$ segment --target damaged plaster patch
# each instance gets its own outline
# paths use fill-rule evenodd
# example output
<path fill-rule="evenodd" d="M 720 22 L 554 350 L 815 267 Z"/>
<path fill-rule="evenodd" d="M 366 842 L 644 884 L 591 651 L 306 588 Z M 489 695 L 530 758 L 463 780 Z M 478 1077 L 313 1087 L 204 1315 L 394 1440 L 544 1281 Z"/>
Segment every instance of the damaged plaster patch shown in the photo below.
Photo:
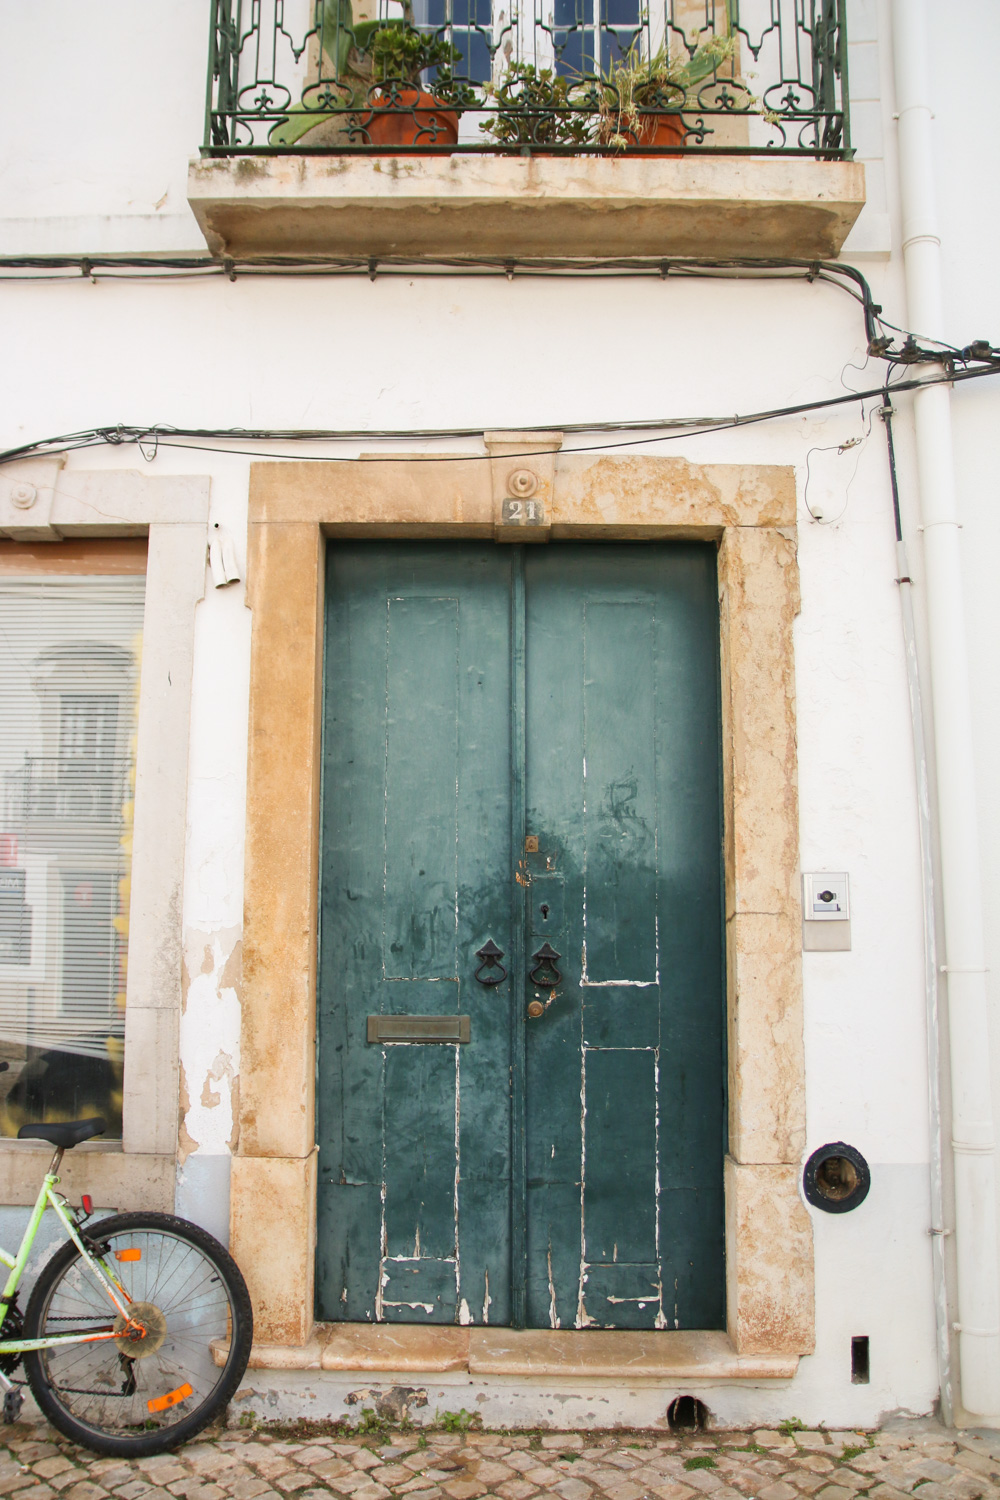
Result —
<path fill-rule="evenodd" d="M 240 1066 L 240 1008 L 238 989 L 240 969 L 241 929 L 231 928 L 208 933 L 189 930 L 185 935 L 184 999 L 180 1023 L 181 1102 L 180 1155 L 181 1164 L 194 1150 L 205 1154 L 228 1155 L 234 1149 L 238 1117 L 238 1078 Z"/>
<path fill-rule="evenodd" d="M 373 1406 L 377 1419 L 399 1423 L 409 1420 L 411 1409 L 426 1407 L 428 1402 L 426 1389 L 396 1386 L 384 1391 L 379 1388 L 365 1388 L 348 1393 L 345 1398 L 345 1405 Z"/>

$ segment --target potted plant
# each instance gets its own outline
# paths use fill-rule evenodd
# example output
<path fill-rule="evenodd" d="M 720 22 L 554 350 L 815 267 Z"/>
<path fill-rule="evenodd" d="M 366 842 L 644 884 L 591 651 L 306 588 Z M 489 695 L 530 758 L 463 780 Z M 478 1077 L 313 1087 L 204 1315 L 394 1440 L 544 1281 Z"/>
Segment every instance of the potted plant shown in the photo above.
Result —
<path fill-rule="evenodd" d="M 538 69 L 533 64 L 515 63 L 508 67 L 501 82 L 486 85 L 485 93 L 496 101 L 496 113 L 479 127 L 498 142 L 507 145 L 519 145 L 543 150 L 562 145 L 587 145 L 592 133 L 593 88 L 546 68 Z"/>
<path fill-rule="evenodd" d="M 462 56 L 442 35 L 418 30 L 412 23 L 412 9 L 408 3 L 400 20 L 354 22 L 351 0 L 318 0 L 316 38 L 319 43 L 318 80 L 304 88 L 300 102 L 290 106 L 268 135 L 270 146 L 375 144 L 383 146 L 420 144 L 454 146 L 458 135 L 458 112 L 475 100 L 475 89 L 454 77 L 454 66 Z M 420 87 L 420 76 L 427 69 L 437 69 L 431 94 Z"/>
<path fill-rule="evenodd" d="M 369 39 L 372 83 L 369 112 L 359 115 L 358 124 L 373 146 L 420 145 L 454 146 L 458 139 L 459 110 L 472 102 L 474 90 L 455 78 L 453 69 L 463 55 L 442 35 L 421 31 L 405 21 L 401 24 L 386 24 L 376 29 Z M 432 93 L 420 87 L 421 75 L 429 69 L 436 69 Z"/>
<path fill-rule="evenodd" d="M 713 37 L 702 43 L 683 61 L 671 56 L 668 45 L 664 45 L 652 56 L 643 58 L 635 46 L 602 76 L 595 139 L 601 144 L 620 150 L 634 145 L 663 148 L 683 144 L 687 132 L 682 113 L 691 89 L 704 82 L 732 57 L 735 50 L 735 38 L 728 35 Z"/>

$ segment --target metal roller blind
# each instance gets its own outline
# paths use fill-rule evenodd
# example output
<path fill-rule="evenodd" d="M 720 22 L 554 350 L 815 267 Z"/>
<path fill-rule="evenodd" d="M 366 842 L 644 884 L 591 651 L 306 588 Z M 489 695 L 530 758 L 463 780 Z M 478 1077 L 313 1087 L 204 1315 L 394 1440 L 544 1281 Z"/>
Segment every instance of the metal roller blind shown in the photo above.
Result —
<path fill-rule="evenodd" d="M 145 580 L 141 577 L 0 577 L 0 1045 L 0 1057 L 11 1065 L 0 1077 L 0 1133 L 10 1135 L 26 1120 L 72 1118 L 88 1111 L 105 1113 L 113 1134 L 120 1131 L 120 1087 L 123 1053 L 136 716 Z"/>

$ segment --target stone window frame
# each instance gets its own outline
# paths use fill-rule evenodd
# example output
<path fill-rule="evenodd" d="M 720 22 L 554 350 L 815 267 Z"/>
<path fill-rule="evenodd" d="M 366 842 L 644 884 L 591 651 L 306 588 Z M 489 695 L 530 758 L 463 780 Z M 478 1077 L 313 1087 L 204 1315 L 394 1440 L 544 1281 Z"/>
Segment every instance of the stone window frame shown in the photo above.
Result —
<path fill-rule="evenodd" d="M 126 1006 L 123 1141 L 88 1143 L 67 1154 L 60 1172 L 65 1190 L 71 1194 L 86 1190 L 103 1206 L 173 1211 L 177 1152 L 179 1081 L 179 1021 L 182 993 L 182 909 L 195 609 L 205 590 L 210 480 L 206 475 L 155 477 L 128 470 L 66 470 L 64 457 L 15 462 L 0 469 L 0 540 L 29 544 L 33 553 L 59 541 L 133 537 L 147 538 L 146 583 L 138 719 Z M 51 1152 L 46 1146 L 0 1139 L 0 1204 L 32 1205 Z"/>
<path fill-rule="evenodd" d="M 565 540 L 705 540 L 718 546 L 723 730 L 730 1148 L 725 1165 L 728 1375 L 788 1378 L 815 1343 L 813 1228 L 798 1188 L 805 1127 L 793 625 L 799 606 L 793 468 L 761 465 L 694 465 L 675 457 L 560 454 L 561 434 L 485 433 L 483 456 L 432 454 L 333 462 L 254 462 L 251 467 L 248 537 L 248 599 L 252 621 L 239 1145 L 232 1172 L 231 1245 L 254 1295 L 259 1363 L 339 1368 L 332 1346 L 324 1356 L 313 1322 L 316 1227 L 315 1040 L 325 539 L 362 538 Z M 525 492 L 522 470 L 531 471 L 541 525 L 515 530 L 505 523 L 504 500 Z M 379 1327 L 331 1325 L 351 1337 L 357 1364 L 378 1368 Z M 657 1340 L 686 1339 L 707 1372 L 719 1372 L 719 1333 L 657 1334 Z M 490 1369 L 490 1337 L 511 1344 L 511 1330 L 471 1329 L 469 1369 Z M 545 1334 L 557 1365 L 572 1341 L 593 1337 L 570 1330 Z M 624 1374 L 628 1340 L 647 1337 L 618 1332 Z M 444 1358 L 457 1330 L 438 1331 Z M 435 1330 L 419 1327 L 424 1353 Z M 393 1324 L 395 1360 L 404 1330 Z"/>

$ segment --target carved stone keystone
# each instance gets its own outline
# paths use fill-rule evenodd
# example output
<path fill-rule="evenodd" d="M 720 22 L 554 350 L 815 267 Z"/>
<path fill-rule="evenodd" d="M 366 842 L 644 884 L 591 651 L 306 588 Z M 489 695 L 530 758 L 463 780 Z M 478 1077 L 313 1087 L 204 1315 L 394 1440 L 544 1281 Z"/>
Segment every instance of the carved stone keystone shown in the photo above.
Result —
<path fill-rule="evenodd" d="M 564 438 L 561 432 L 533 432 L 529 430 L 497 431 L 484 432 L 484 443 L 491 457 L 494 535 L 496 540 L 520 542 L 549 541 L 554 488 L 555 454 L 561 447 Z"/>

